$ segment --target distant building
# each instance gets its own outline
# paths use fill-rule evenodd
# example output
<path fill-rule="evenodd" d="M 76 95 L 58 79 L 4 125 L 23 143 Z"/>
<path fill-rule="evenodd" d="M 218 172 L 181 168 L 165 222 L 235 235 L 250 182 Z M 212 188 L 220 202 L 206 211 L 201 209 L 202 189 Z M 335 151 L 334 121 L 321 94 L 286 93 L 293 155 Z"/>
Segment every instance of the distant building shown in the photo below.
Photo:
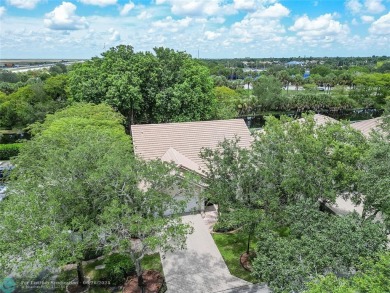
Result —
<path fill-rule="evenodd" d="M 289 61 L 291 62 L 287 62 L 286 65 L 287 67 L 292 66 L 303 66 L 304 62 L 298 61 Z"/>

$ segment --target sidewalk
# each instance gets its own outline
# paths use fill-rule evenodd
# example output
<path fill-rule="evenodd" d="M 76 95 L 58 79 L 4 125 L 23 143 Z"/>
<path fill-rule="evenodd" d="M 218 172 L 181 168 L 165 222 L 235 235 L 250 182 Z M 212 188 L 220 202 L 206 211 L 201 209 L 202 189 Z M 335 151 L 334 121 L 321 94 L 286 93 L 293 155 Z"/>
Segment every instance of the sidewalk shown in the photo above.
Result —
<path fill-rule="evenodd" d="M 200 214 L 183 216 L 183 222 L 190 223 L 194 228 L 193 234 L 189 235 L 187 239 L 187 249 L 166 254 L 162 259 L 162 263 L 166 282 L 167 283 L 168 293 L 204 293 L 223 292 L 227 293 L 256 292 L 269 292 L 267 291 L 259 291 L 260 287 L 254 288 L 257 286 L 231 275 L 222 257 L 209 232 Z"/>

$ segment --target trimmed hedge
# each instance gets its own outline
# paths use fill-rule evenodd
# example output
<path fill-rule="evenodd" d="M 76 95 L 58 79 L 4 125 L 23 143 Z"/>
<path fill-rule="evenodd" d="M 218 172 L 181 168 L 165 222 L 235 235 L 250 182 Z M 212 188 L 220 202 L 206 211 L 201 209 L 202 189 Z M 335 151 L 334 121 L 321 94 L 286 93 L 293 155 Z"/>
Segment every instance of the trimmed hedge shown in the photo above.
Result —
<path fill-rule="evenodd" d="M 0 160 L 8 160 L 12 157 L 17 156 L 22 145 L 21 143 L 15 143 L 11 144 L 0 144 Z"/>

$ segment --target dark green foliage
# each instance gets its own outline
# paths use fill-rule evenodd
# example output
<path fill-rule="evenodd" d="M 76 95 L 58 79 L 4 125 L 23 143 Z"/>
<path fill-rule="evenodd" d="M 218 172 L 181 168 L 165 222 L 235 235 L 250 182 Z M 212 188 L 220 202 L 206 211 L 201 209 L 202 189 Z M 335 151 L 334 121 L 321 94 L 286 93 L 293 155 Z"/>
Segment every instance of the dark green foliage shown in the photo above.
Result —
<path fill-rule="evenodd" d="M 267 109 L 278 109 L 278 100 L 281 96 L 282 90 L 282 83 L 276 78 L 272 76 L 262 76 L 254 81 L 253 88 L 253 94 L 255 97 L 254 103 L 258 109 L 264 110 Z"/>
<path fill-rule="evenodd" d="M 367 259 L 362 262 L 357 273 L 351 278 L 338 277 L 333 274 L 329 274 L 324 277 L 320 277 L 308 284 L 308 289 L 304 293 L 357 293 L 355 292 L 364 293 L 386 293 L 390 292 L 390 252 L 385 252 L 372 259 Z"/>
<path fill-rule="evenodd" d="M 123 285 L 126 278 L 127 277 L 135 273 L 135 266 L 133 262 L 129 256 L 123 254 L 115 253 L 106 257 L 104 261 L 105 268 L 99 273 L 100 278 L 103 280 L 109 281 L 111 286 Z"/>
<path fill-rule="evenodd" d="M 65 90 L 67 82 L 67 78 L 63 75 L 49 78 L 44 82 L 35 78 L 28 84 L 7 95 L 0 95 L 0 127 L 9 128 L 23 128 L 32 123 L 43 120 L 46 115 L 64 107 L 67 105 L 67 94 Z"/>
<path fill-rule="evenodd" d="M 21 81 L 20 75 L 17 74 L 10 71 L 5 70 L 1 70 L 0 73 L 0 81 L 3 82 L 16 83 L 20 81 Z"/>
<path fill-rule="evenodd" d="M 201 65 L 189 55 L 185 53 L 163 48 L 155 48 L 154 53 L 144 52 L 135 53 L 132 47 L 121 45 L 104 52 L 101 58 L 95 58 L 82 64 L 78 64 L 70 73 L 69 86 L 70 92 L 74 100 L 96 103 L 104 102 L 112 106 L 125 116 L 128 124 L 191 121 L 210 119 L 214 113 L 213 81 L 206 66 Z"/>
<path fill-rule="evenodd" d="M 22 147 L 22 144 L 18 143 L 14 143 L 12 144 L 0 144 L 0 160 L 8 160 L 13 157 L 17 156 L 19 153 L 20 148 Z"/>
<path fill-rule="evenodd" d="M 356 213 L 342 217 L 327 214 L 319 211 L 317 206 L 303 203 L 292 206 L 288 206 L 280 216 L 282 228 L 288 226 L 290 230 L 288 235 L 281 236 L 277 233 L 263 233 L 257 247 L 257 257 L 253 264 L 255 275 L 267 282 L 274 292 L 299 292 L 305 288 L 305 282 L 316 276 L 331 272 L 348 276 L 360 266 L 360 257 L 373 258 L 377 253 L 386 250 L 387 238 L 382 224 L 368 221 L 362 221 Z"/>
<path fill-rule="evenodd" d="M 65 73 L 67 72 L 67 69 L 65 64 L 60 63 L 50 67 L 49 70 L 49 71 L 51 75 L 55 75 Z"/>

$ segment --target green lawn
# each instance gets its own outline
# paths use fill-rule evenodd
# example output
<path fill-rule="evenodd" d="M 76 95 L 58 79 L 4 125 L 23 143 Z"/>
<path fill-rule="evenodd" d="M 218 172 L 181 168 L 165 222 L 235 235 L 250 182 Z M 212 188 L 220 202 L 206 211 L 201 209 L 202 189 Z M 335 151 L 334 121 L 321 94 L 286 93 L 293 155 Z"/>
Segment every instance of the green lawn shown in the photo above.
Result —
<path fill-rule="evenodd" d="M 252 283 L 257 283 L 257 279 L 250 275 L 252 274 L 243 268 L 240 263 L 240 255 L 246 251 L 247 243 L 247 235 L 238 232 L 236 233 L 213 233 L 212 236 L 225 262 L 229 269 L 231 274 Z M 254 250 L 255 245 L 251 242 L 251 249 Z"/>
<path fill-rule="evenodd" d="M 156 254 L 147 255 L 143 258 L 142 263 L 142 268 L 145 270 L 156 270 L 162 273 L 163 275 L 163 270 L 161 261 L 159 253 L 154 253 Z"/>

